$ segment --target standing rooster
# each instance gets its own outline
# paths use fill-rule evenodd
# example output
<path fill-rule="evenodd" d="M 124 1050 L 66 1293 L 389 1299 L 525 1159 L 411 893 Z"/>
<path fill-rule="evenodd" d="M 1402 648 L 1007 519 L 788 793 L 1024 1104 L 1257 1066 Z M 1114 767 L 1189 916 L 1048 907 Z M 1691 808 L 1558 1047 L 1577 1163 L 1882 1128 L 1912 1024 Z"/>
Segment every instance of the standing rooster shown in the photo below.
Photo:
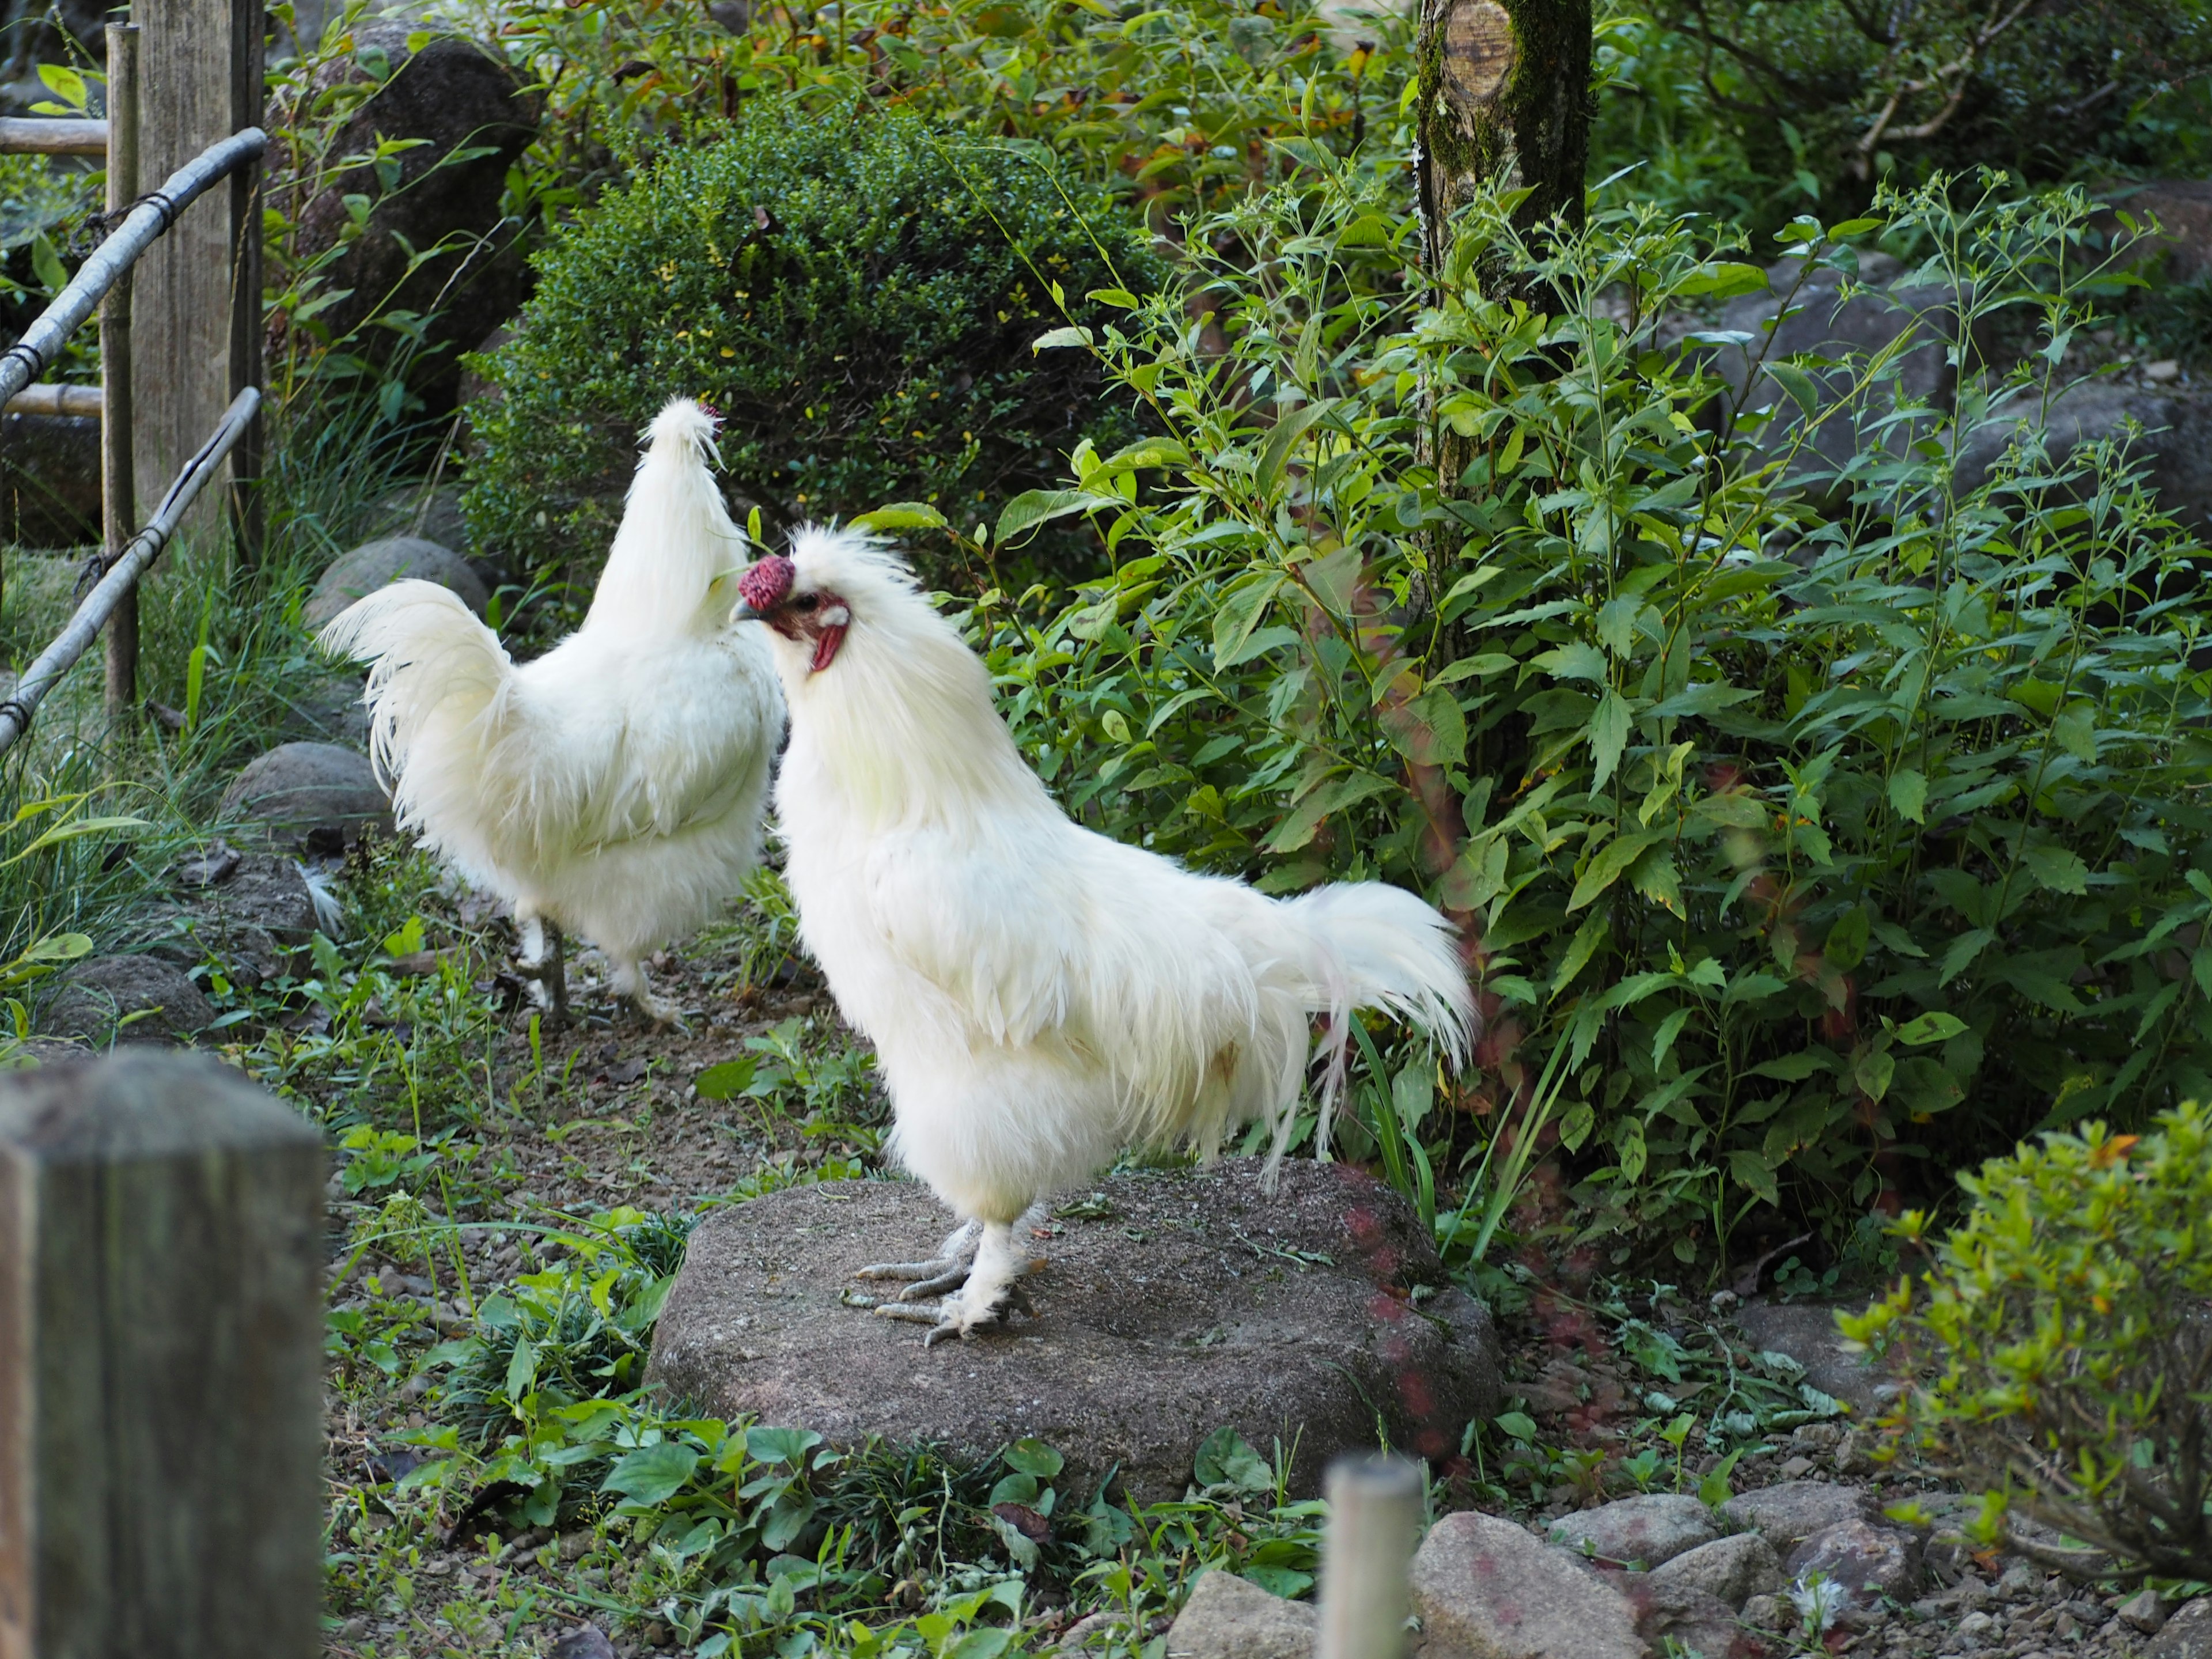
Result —
<path fill-rule="evenodd" d="M 1473 1000 L 1447 922 L 1414 895 L 1381 884 L 1337 885 L 1282 902 L 1085 830 L 1066 817 L 1028 767 L 994 711 L 987 671 L 897 562 L 861 535 L 806 530 L 788 557 L 764 557 L 740 580 L 741 611 L 768 623 L 793 728 L 775 793 L 803 934 L 848 1019 L 874 1041 L 895 1109 L 896 1153 L 963 1220 L 935 1261 L 863 1268 L 860 1276 L 918 1279 L 882 1312 L 924 1321 L 915 1299 L 943 1294 L 927 1342 L 994 1322 L 1028 1264 L 1014 1224 L 1051 1193 L 1089 1178 L 1128 1143 L 1190 1140 L 1211 1156 L 1232 1125 L 1266 1119 L 1281 1157 L 1308 1066 L 1311 1017 L 1328 1014 L 1331 1058 L 1318 1136 L 1325 1143 L 1351 1012 L 1376 1006 L 1422 1024 L 1457 1061 L 1473 1034 Z"/>
<path fill-rule="evenodd" d="M 320 636 L 325 649 L 371 662 L 366 693 L 375 760 L 393 781 L 399 823 L 472 883 L 509 901 L 543 999 L 566 1012 L 560 928 L 573 929 L 598 945 L 613 963 L 615 988 L 659 1024 L 675 1012 L 651 993 L 641 964 L 647 953 L 709 921 L 756 862 L 770 762 L 781 737 L 781 704 L 763 631 L 732 618 L 746 542 L 728 516 L 710 473 L 714 422 L 697 403 L 678 399 L 655 419 L 602 576 L 582 627 L 544 655 L 520 667 L 453 593 L 428 581 L 401 580 L 363 597 L 331 622 Z"/>

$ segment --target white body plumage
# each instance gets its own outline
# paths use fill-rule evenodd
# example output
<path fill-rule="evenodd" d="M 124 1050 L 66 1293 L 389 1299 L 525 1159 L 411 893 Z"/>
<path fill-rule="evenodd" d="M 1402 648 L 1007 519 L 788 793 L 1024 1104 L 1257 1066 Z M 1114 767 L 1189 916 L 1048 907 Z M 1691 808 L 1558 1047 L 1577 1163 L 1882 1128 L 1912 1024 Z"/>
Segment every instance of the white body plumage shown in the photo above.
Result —
<path fill-rule="evenodd" d="M 367 690 L 374 757 L 392 782 L 399 823 L 473 884 L 510 902 L 526 932 L 547 920 L 595 942 L 613 963 L 617 988 L 661 1017 L 644 983 L 641 957 L 712 919 L 757 861 L 770 764 L 782 733 L 781 701 L 761 628 L 730 619 L 748 547 L 713 483 L 713 419 L 694 402 L 677 400 L 658 416 L 585 623 L 544 656 L 520 666 L 453 593 L 428 581 L 403 580 L 363 597 L 324 630 L 324 648 L 371 661 Z"/>
<path fill-rule="evenodd" d="M 949 1317 L 963 1330 L 994 1314 L 1016 1264 L 1008 1228 L 1031 1204 L 1097 1173 L 1126 1144 L 1189 1139 L 1210 1155 L 1231 1127 L 1259 1117 L 1275 1126 L 1279 1157 L 1309 1069 L 1311 1016 L 1326 1012 L 1340 1044 L 1352 1008 L 1378 1006 L 1419 1023 L 1458 1060 L 1473 1033 L 1473 1000 L 1449 924 L 1415 895 L 1380 884 L 1336 886 L 1280 901 L 1086 830 L 1068 820 L 1023 759 L 994 709 L 986 669 L 896 562 L 861 536 L 807 531 L 794 541 L 782 606 L 762 606 L 771 558 L 746 579 L 748 605 L 770 623 L 793 734 L 775 792 L 803 935 L 848 1019 L 873 1040 L 895 1109 L 897 1156 L 962 1216 L 986 1223 L 977 1267 Z"/>

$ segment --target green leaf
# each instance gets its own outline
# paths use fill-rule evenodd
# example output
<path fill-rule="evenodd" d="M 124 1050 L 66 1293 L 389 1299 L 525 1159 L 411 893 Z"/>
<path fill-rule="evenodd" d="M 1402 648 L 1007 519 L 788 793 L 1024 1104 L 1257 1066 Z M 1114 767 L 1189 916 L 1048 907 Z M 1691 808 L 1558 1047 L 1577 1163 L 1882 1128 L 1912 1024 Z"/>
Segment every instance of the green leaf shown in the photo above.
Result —
<path fill-rule="evenodd" d="M 1930 1056 L 1911 1055 L 1899 1060 L 1887 1097 L 1917 1119 L 1948 1110 L 1964 1100 L 1964 1091 L 1941 1062 Z"/>
<path fill-rule="evenodd" d="M 1139 302 L 1136 296 L 1128 291 L 1119 288 L 1101 288 L 1089 291 L 1087 297 L 1095 301 L 1124 310 L 1133 310 L 1138 307 Z"/>
<path fill-rule="evenodd" d="M 1759 266 L 1740 262 L 1709 262 L 1700 265 L 1683 277 L 1676 287 L 1685 295 L 1705 295 L 1717 301 L 1770 289 L 1768 274 Z"/>
<path fill-rule="evenodd" d="M 1771 362 L 1766 367 L 1766 371 L 1786 392 L 1793 402 L 1808 416 L 1817 413 L 1821 400 L 1819 388 L 1810 374 L 1797 366 L 1785 362 Z"/>
<path fill-rule="evenodd" d="M 82 933 L 68 933 L 45 936 L 34 943 L 23 952 L 21 960 L 35 963 L 62 963 L 76 960 L 89 954 L 94 947 L 93 939 Z"/>
<path fill-rule="evenodd" d="M 1255 1496 L 1273 1492 L 1275 1484 L 1272 1468 L 1234 1430 L 1224 1426 L 1214 1431 L 1200 1447 L 1194 1459 L 1194 1472 L 1201 1488 L 1227 1485 Z"/>
<path fill-rule="evenodd" d="M 1012 538 L 1024 534 L 1047 522 L 1085 510 L 1102 498 L 1081 489 L 1031 489 L 1012 498 L 1003 509 L 994 536 L 994 544 L 1003 549 L 1010 544 Z"/>
<path fill-rule="evenodd" d="M 757 1057 L 748 1054 L 708 1067 L 694 1079 L 693 1086 L 700 1098 L 713 1101 L 729 1100 L 743 1095 L 754 1081 L 757 1067 Z"/>
<path fill-rule="evenodd" d="M 43 230 L 34 236 L 32 244 L 32 260 L 33 270 L 41 284 L 52 294 L 58 294 L 67 286 L 69 278 L 67 270 L 52 241 Z"/>
<path fill-rule="evenodd" d="M 1968 1029 L 1965 1022 L 1947 1012 L 1931 1011 L 1917 1017 L 1896 1029 L 1895 1035 L 1898 1041 L 1910 1046 L 1919 1046 L 1951 1038 Z"/>
<path fill-rule="evenodd" d="M 526 1338 L 519 1341 L 511 1357 L 503 1383 L 506 1398 L 511 1402 L 520 1402 L 527 1397 L 534 1382 L 536 1371 L 536 1349 Z"/>
<path fill-rule="evenodd" d="M 1900 817 L 1911 823 L 1923 823 L 1928 781 L 1923 774 L 1913 768 L 1900 768 L 1891 775 L 1888 785 L 1888 796 L 1892 805 Z"/>
<path fill-rule="evenodd" d="M 1607 890 L 1647 848 L 1670 839 L 1669 831 L 1649 830 L 1617 836 L 1592 859 L 1575 886 L 1566 909 L 1570 914 L 1588 905 Z"/>
<path fill-rule="evenodd" d="M 769 1464 L 787 1464 L 798 1468 L 806 1452 L 824 1443 L 822 1434 L 815 1431 L 787 1427 L 754 1427 L 745 1430 L 745 1443 L 748 1455 L 757 1462 Z"/>
<path fill-rule="evenodd" d="M 1729 1153 L 1730 1172 L 1736 1182 L 1767 1204 L 1780 1207 L 1778 1184 L 1773 1171 L 1763 1156 L 1753 1150 L 1739 1148 Z"/>
<path fill-rule="evenodd" d="M 1717 1509 L 1735 1496 L 1729 1477 L 1743 1454 L 1743 1449 L 1740 1447 L 1727 1455 L 1717 1467 L 1702 1479 L 1698 1492 L 1698 1499 L 1711 1509 Z"/>
<path fill-rule="evenodd" d="M 1839 973 L 1849 973 L 1864 960 L 1870 932 L 1870 916 L 1862 906 L 1847 911 L 1832 927 L 1823 947 L 1823 957 L 1827 964 Z"/>
<path fill-rule="evenodd" d="M 1886 1048 L 1869 1048 L 1858 1055 L 1853 1064 L 1852 1079 L 1869 1099 L 1880 1101 L 1886 1097 L 1893 1078 L 1897 1063 L 1895 1056 Z"/>
<path fill-rule="evenodd" d="M 2087 890 L 2088 867 L 2078 855 L 2066 848 L 2051 846 L 2034 846 L 2024 849 L 2022 860 L 2039 884 L 2052 893 L 2072 896 L 2085 896 Z"/>
<path fill-rule="evenodd" d="M 1955 938 L 1946 950 L 1939 967 L 1938 987 L 1948 985 L 1973 963 L 1995 938 L 1994 933 L 1986 928 L 1975 928 Z"/>
<path fill-rule="evenodd" d="M 2096 761 L 2095 711 L 2090 704 L 2079 703 L 2065 710 L 2053 721 L 2052 736 L 2061 748 L 2086 763 L 2093 763 Z"/>
<path fill-rule="evenodd" d="M 883 531 L 950 528 L 948 521 L 938 508 L 929 503 L 908 501 L 888 504 L 857 516 L 850 521 L 854 527 L 865 530 Z"/>
<path fill-rule="evenodd" d="M 1051 330 L 1038 337 L 1032 343 L 1033 354 L 1049 349 L 1079 347 L 1089 348 L 1093 344 L 1093 331 L 1083 325 L 1067 325 Z"/>
<path fill-rule="evenodd" d="M 1607 681 L 1607 671 L 1605 657 L 1595 645 L 1577 641 L 1547 652 L 1533 659 L 1531 665 L 1559 679 L 1586 681 L 1601 684 Z"/>
<path fill-rule="evenodd" d="M 1279 572 L 1266 571 L 1231 592 L 1219 604 L 1215 614 L 1212 632 L 1214 657 L 1217 668 L 1226 668 L 1243 659 L 1243 648 L 1252 635 L 1286 578 Z"/>
<path fill-rule="evenodd" d="M 1614 690 L 1608 687 L 1591 719 L 1589 735 L 1595 764 L 1589 788 L 1594 792 L 1602 788 L 1616 769 L 1630 734 L 1632 714 L 1628 703 Z"/>
<path fill-rule="evenodd" d="M 1393 791 L 1400 786 L 1376 774 L 1360 772 L 1330 781 L 1302 800 L 1264 844 L 1268 851 L 1278 853 L 1294 852 L 1309 843 L 1328 817 L 1369 798 Z"/>
<path fill-rule="evenodd" d="M 122 834 L 148 827 L 148 820 L 125 816 L 103 816 L 73 819 L 50 828 L 0 866 L 15 864 L 49 847 L 88 835 L 105 833 Z"/>
<path fill-rule="evenodd" d="M 1273 490 L 1296 444 L 1330 407 L 1328 402 L 1316 402 L 1279 417 L 1262 451 L 1254 479 L 1254 488 L 1262 495 Z"/>
<path fill-rule="evenodd" d="M 1041 1480 L 1050 1480 L 1061 1472 L 1065 1463 L 1061 1455 L 1043 1441 L 1031 1437 L 1018 1441 L 1006 1449 L 1002 1455 L 1003 1460 L 1011 1468 Z"/>
<path fill-rule="evenodd" d="M 1512 1411 L 1501 1413 L 1492 1419 L 1493 1425 L 1510 1438 L 1525 1444 L 1534 1444 L 1538 1434 L 1538 1426 L 1533 1419 L 1524 1413 Z"/>
<path fill-rule="evenodd" d="M 1434 686 L 1396 709 L 1385 711 L 1382 720 L 1393 746 L 1417 766 L 1455 766 L 1463 763 L 1466 749 L 1465 716 L 1449 689 Z"/>

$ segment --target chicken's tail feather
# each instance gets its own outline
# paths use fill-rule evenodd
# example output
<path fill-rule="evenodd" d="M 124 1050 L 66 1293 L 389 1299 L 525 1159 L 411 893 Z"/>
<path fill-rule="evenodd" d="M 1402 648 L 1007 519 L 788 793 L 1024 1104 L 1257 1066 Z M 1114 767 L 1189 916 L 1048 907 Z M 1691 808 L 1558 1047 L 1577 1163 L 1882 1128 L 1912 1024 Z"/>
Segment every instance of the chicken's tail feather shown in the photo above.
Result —
<path fill-rule="evenodd" d="M 448 793 L 482 791 L 485 760 L 498 743 L 503 723 L 498 717 L 512 675 L 512 662 L 496 638 L 452 592 L 428 581 L 406 579 L 371 592 L 351 605 L 321 631 L 318 642 L 325 652 L 371 665 L 362 701 L 369 711 L 372 757 L 381 776 L 390 783 L 401 823 L 414 828 L 438 817 L 434 802 Z"/>
<path fill-rule="evenodd" d="M 1348 1065 L 1352 1018 L 1361 1009 L 1376 1009 L 1415 1025 L 1437 1043 L 1455 1071 L 1465 1066 L 1480 1024 L 1468 978 L 1451 924 L 1416 895 L 1382 883 L 1334 884 L 1282 902 L 1284 913 L 1310 944 L 1316 982 L 1311 1012 L 1326 1015 L 1328 1023 L 1319 1059 L 1323 1070 L 1315 1145 L 1327 1146 Z M 1271 1188 L 1293 1128 L 1294 1112 L 1285 1112 L 1278 1121 L 1265 1177 Z"/>

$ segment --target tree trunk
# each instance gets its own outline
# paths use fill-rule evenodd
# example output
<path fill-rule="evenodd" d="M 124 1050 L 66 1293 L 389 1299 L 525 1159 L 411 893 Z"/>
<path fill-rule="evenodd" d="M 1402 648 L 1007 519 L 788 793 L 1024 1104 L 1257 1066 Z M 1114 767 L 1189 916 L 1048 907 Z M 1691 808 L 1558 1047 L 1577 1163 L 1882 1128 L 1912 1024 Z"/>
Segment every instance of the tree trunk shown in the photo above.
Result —
<path fill-rule="evenodd" d="M 1448 270 L 1454 215 L 1490 180 L 1530 191 L 1515 216 L 1517 225 L 1534 228 L 1559 215 L 1574 226 L 1582 223 L 1591 103 L 1589 87 L 1592 50 L 1592 0 L 1422 0 L 1418 47 L 1420 149 L 1417 167 L 1427 265 L 1433 277 Z"/>

